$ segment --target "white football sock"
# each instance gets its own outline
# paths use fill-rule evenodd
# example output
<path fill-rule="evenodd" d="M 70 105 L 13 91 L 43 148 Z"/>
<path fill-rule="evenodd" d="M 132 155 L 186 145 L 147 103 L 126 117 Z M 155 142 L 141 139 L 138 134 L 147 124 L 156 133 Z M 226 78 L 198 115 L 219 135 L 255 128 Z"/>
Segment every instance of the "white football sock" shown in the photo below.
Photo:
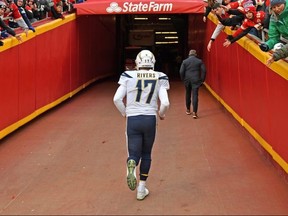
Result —
<path fill-rule="evenodd" d="M 146 182 L 147 181 L 140 180 L 139 183 L 138 190 L 140 191 L 144 191 L 145 190 Z"/>

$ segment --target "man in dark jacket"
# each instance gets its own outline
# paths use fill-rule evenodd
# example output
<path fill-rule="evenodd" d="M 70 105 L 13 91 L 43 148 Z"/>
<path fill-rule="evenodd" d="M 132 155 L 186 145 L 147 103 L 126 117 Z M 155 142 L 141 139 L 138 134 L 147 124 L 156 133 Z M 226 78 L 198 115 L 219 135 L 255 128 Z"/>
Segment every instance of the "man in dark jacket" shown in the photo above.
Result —
<path fill-rule="evenodd" d="M 198 94 L 199 88 L 203 83 L 205 81 L 206 73 L 206 69 L 205 65 L 202 61 L 202 60 L 196 57 L 197 55 L 196 50 L 191 49 L 189 53 L 189 57 L 182 62 L 180 69 L 180 77 L 181 79 L 184 83 L 186 91 L 186 113 L 187 115 L 191 115 L 190 109 L 191 103 L 191 94 L 192 92 L 193 118 L 196 119 L 198 118 L 197 112 L 198 110 Z"/>

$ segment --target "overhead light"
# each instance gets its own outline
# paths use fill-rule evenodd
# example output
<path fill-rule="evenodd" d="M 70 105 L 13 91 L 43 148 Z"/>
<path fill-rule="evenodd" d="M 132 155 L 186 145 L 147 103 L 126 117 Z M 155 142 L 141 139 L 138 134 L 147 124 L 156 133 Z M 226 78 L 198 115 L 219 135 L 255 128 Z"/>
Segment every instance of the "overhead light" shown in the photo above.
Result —
<path fill-rule="evenodd" d="M 148 20 L 148 18 L 146 17 L 134 17 L 134 20 Z"/>
<path fill-rule="evenodd" d="M 168 39 L 178 39 L 178 36 L 166 36 L 163 38 Z"/>
<path fill-rule="evenodd" d="M 158 18 L 158 20 L 171 20 L 171 18 L 165 17 L 162 17 Z"/>
<path fill-rule="evenodd" d="M 177 34 L 177 32 L 155 32 L 155 34 Z"/>
<path fill-rule="evenodd" d="M 178 41 L 157 41 L 159 42 L 155 42 L 155 44 L 178 44 Z"/>

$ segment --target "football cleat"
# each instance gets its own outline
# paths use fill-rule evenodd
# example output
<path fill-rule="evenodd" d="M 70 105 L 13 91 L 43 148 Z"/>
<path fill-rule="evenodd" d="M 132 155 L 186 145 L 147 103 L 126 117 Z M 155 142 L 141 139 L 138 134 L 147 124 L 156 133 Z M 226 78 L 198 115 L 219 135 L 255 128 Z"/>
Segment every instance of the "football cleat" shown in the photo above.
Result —
<path fill-rule="evenodd" d="M 130 189 L 131 190 L 135 190 L 137 185 L 136 172 L 136 164 L 135 160 L 130 159 L 129 161 L 128 159 L 127 166 L 127 184 Z"/>

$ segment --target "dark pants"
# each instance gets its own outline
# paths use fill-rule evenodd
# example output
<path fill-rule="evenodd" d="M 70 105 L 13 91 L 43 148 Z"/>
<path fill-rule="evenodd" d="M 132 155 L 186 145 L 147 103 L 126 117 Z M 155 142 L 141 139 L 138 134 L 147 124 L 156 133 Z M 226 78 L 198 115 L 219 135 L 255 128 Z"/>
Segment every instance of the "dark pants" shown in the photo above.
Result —
<path fill-rule="evenodd" d="M 137 166 L 141 159 L 140 168 L 140 180 L 145 180 L 147 179 L 151 164 L 151 154 L 156 134 L 156 115 L 141 115 L 139 116 L 132 116 L 127 118 L 127 128 L 128 150 L 129 155 L 128 156 L 127 161 L 131 159 L 135 160 Z"/>
<path fill-rule="evenodd" d="M 191 97 L 192 95 L 192 100 L 193 112 L 197 113 L 198 109 L 198 96 L 199 88 L 201 84 L 195 84 L 195 85 L 190 82 L 185 82 L 186 98 L 186 106 L 187 110 L 190 110 L 191 102 Z"/>

